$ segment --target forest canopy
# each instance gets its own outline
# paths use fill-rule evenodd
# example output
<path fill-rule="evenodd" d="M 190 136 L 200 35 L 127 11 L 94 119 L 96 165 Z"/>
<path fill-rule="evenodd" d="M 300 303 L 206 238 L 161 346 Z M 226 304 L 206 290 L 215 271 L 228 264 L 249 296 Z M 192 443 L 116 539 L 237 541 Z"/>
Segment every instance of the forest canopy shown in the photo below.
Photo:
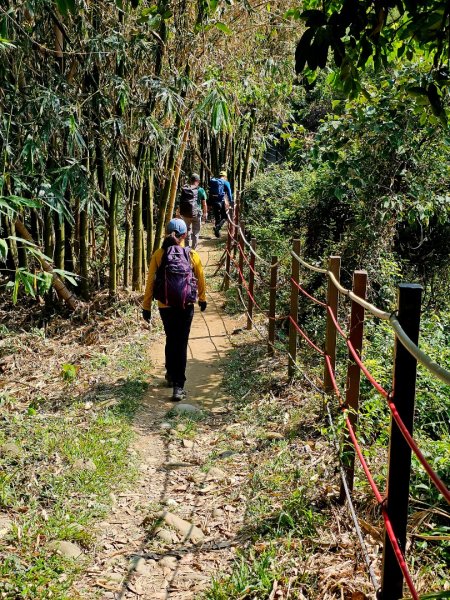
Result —
<path fill-rule="evenodd" d="M 257 173 L 275 162 L 302 174 L 309 196 L 302 200 L 285 237 L 304 225 L 308 252 L 342 251 L 354 264 L 367 265 L 383 288 L 384 265 L 394 263 L 432 286 L 447 279 L 434 276 L 437 267 L 447 269 L 446 237 L 448 233 L 448 7 L 446 2 L 344 0 L 323 3 L 312 0 L 294 4 L 284 0 L 254 6 L 247 2 L 170 2 L 120 1 L 80 2 L 76 0 L 22 0 L 0 8 L 1 88 L 0 96 L 2 176 L 0 186 L 2 284 L 12 291 L 14 303 L 21 294 L 42 295 L 51 301 L 50 283 L 62 277 L 68 289 L 63 297 L 87 300 L 106 286 L 112 299 L 121 288 L 141 291 L 150 254 L 159 245 L 166 221 L 172 216 L 181 184 L 196 170 L 206 187 L 210 175 L 226 168 L 233 190 L 244 192 Z M 266 206 L 260 197 L 252 203 L 263 226 Z M 274 174 L 270 194 L 276 198 L 278 174 Z"/>
<path fill-rule="evenodd" d="M 42 252 L 60 273 L 77 273 L 78 279 L 77 295 L 87 300 L 93 290 L 107 284 L 112 298 L 120 285 L 140 291 L 149 255 L 159 245 L 164 225 L 173 212 L 178 186 L 195 167 L 205 181 L 222 167 L 227 169 L 233 188 L 245 187 L 246 182 L 257 170 L 265 147 L 277 124 L 289 110 L 286 100 L 292 89 L 292 69 L 293 36 L 291 24 L 281 18 L 287 7 L 286 1 L 272 4 L 270 10 L 253 10 L 248 6 L 214 2 L 186 3 L 176 7 L 166 0 L 154 4 L 143 2 L 88 2 L 38 0 L 13 2 L 1 9 L 0 20 L 2 62 L 0 68 L 1 144 L 2 170 L 0 205 L 3 243 L 0 248 L 7 263 L 3 271 L 16 290 L 46 292 L 51 277 L 34 275 Z M 19 241 L 25 238 L 19 221 L 32 236 L 27 243 Z M 33 241 L 37 246 L 30 256 Z"/>

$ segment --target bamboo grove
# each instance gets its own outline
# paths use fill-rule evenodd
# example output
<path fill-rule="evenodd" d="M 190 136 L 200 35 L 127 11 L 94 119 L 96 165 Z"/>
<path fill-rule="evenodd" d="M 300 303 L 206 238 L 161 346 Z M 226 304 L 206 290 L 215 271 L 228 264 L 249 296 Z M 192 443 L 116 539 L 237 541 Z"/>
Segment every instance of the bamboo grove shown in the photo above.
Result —
<path fill-rule="evenodd" d="M 89 300 L 98 289 L 108 288 L 113 299 L 121 288 L 141 291 L 150 254 L 160 243 L 166 221 L 172 216 L 179 186 L 193 170 L 200 172 L 203 183 L 221 168 L 227 169 L 233 190 L 243 189 L 259 168 L 264 152 L 274 135 L 274 126 L 283 122 L 292 86 L 292 57 L 298 28 L 282 17 L 286 10 L 282 0 L 253 9 L 245 2 L 233 4 L 216 0 L 158 0 L 156 4 L 135 0 L 5 0 L 0 5 L 0 147 L 1 159 L 0 198 L 0 241 L 2 286 L 12 287 L 14 300 L 24 294 L 45 296 L 51 304 L 50 284 L 57 282 L 70 306 L 75 305 L 60 276 L 79 299 Z"/>

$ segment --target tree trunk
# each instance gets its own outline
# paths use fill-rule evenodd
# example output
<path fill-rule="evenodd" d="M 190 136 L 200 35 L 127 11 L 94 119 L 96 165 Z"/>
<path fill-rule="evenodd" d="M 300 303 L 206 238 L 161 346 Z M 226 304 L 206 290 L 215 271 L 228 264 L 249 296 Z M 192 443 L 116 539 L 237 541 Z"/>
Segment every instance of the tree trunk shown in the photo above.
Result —
<path fill-rule="evenodd" d="M 16 241 L 17 254 L 18 260 L 18 264 L 19 268 L 28 269 L 28 262 L 26 249 L 24 244 L 20 241 Z M 11 223 L 13 235 L 20 237 L 15 230 L 15 222 Z"/>
<path fill-rule="evenodd" d="M 43 259 L 39 259 L 40 264 L 45 271 L 53 274 L 53 279 L 52 284 L 59 298 L 65 301 L 68 306 L 74 311 L 77 307 L 77 302 L 75 296 L 67 288 L 61 279 L 55 274 L 53 272 L 53 267 L 48 262 Z M 18 235 L 29 242 L 34 243 L 34 241 L 30 234 L 22 222 L 16 219 L 15 225 Z"/>
<path fill-rule="evenodd" d="M 68 271 L 73 272 L 75 268 L 73 241 L 74 230 L 72 225 L 66 220 L 65 227 L 65 241 L 64 264 L 64 269 Z"/>
<path fill-rule="evenodd" d="M 129 212 L 129 203 L 125 209 L 125 233 L 124 248 L 123 271 L 123 285 L 124 289 L 128 289 L 129 285 L 130 267 L 131 241 L 131 221 Z"/>
<path fill-rule="evenodd" d="M 166 213 L 165 222 L 165 226 L 167 226 L 172 217 L 174 209 L 177 191 L 178 187 L 178 183 L 184 154 L 186 147 L 189 135 L 190 127 L 190 119 L 188 118 L 185 125 L 182 139 L 176 162 L 173 176 L 170 188 L 170 195 Z"/>
<path fill-rule="evenodd" d="M 79 241 L 80 245 L 79 263 L 80 267 L 80 292 L 83 299 L 88 300 L 89 298 L 89 270 L 88 266 L 89 260 L 89 238 L 88 215 L 86 210 L 82 209 L 80 212 L 80 237 Z"/>
<path fill-rule="evenodd" d="M 235 138 L 236 137 L 232 136 L 231 143 L 231 159 L 229 173 L 230 171 L 230 183 L 233 193 L 235 194 L 237 188 L 236 173 L 236 143 Z"/>
<path fill-rule="evenodd" d="M 147 262 L 149 263 L 151 259 L 151 255 L 153 250 L 154 240 L 154 231 L 153 233 L 154 225 L 154 176 L 153 167 L 149 171 L 148 175 L 147 194 L 148 192 L 147 205 Z"/>
<path fill-rule="evenodd" d="M 14 240 L 8 238 L 13 235 L 13 231 L 12 224 L 11 220 L 6 215 L 5 220 L 5 230 L 7 238 L 8 250 L 7 258 L 6 263 L 9 275 L 8 275 L 11 280 L 14 280 L 15 276 L 15 272 L 17 267 L 17 256 L 16 251 L 17 249 Z"/>
<path fill-rule="evenodd" d="M 171 187 L 171 178 L 169 174 L 173 172 L 176 158 L 175 155 L 175 149 L 173 145 L 170 150 L 167 168 L 165 169 L 166 177 L 163 189 L 160 198 L 158 216 L 155 233 L 153 251 L 154 251 L 160 246 L 164 231 L 165 218 Z M 178 125 L 177 132 L 179 132 L 179 123 Z"/>
<path fill-rule="evenodd" d="M 39 228 L 39 223 L 37 211 L 35 208 L 32 208 L 30 212 L 31 235 L 38 245 L 41 245 L 41 238 Z"/>
<path fill-rule="evenodd" d="M 65 225 L 63 216 L 55 212 L 54 215 L 55 246 L 54 257 L 54 266 L 58 269 L 64 269 L 65 242 Z"/>
<path fill-rule="evenodd" d="M 43 227 L 44 249 L 44 254 L 51 260 L 53 260 L 53 251 L 54 247 L 53 242 L 53 227 L 51 210 L 48 206 L 43 209 Z"/>
<path fill-rule="evenodd" d="M 135 190 L 133 206 L 133 274 L 132 289 L 135 291 L 141 291 L 142 285 L 142 202 L 143 178 L 141 177 L 138 188 Z"/>
<path fill-rule="evenodd" d="M 249 130 L 248 134 L 246 152 L 243 169 L 242 176 L 241 186 L 241 190 L 244 190 L 247 180 L 249 172 L 250 163 L 251 155 L 251 151 L 255 122 L 256 118 L 254 109 L 252 109 Z"/>
<path fill-rule="evenodd" d="M 142 281 L 145 285 L 145 281 L 147 270 L 147 265 L 146 244 L 146 240 L 145 231 L 143 227 L 141 231 L 142 235 L 142 244 L 141 242 L 142 250 L 142 268 L 141 272 L 142 276 Z"/>
<path fill-rule="evenodd" d="M 217 148 L 217 136 L 213 134 L 210 137 L 210 145 L 211 165 L 211 169 L 216 177 L 218 176 L 220 168 L 219 163 Z"/>
<path fill-rule="evenodd" d="M 116 176 L 113 175 L 111 184 L 109 208 L 109 292 L 110 298 L 115 298 L 117 293 L 117 239 L 116 235 L 117 223 L 117 183 Z"/>

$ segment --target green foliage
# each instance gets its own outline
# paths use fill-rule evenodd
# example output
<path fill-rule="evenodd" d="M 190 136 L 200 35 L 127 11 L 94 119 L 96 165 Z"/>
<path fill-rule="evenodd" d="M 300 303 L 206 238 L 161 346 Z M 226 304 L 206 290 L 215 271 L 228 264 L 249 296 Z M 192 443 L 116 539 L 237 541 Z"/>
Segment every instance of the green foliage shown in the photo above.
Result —
<path fill-rule="evenodd" d="M 426 100 L 436 115 L 446 122 L 443 98 L 446 94 L 449 77 L 447 60 L 449 48 L 449 32 L 448 3 L 444 0 L 429 0 L 421 2 L 381 0 L 365 0 L 361 1 L 341 0 L 324 4 L 316 0 L 309 0 L 303 4 L 304 11 L 290 10 L 288 16 L 305 20 L 306 28 L 296 48 L 296 72 L 303 73 L 307 64 L 310 72 L 324 68 L 332 55 L 337 69 L 335 82 L 345 94 L 354 96 L 361 91 L 367 94 L 361 75 L 371 65 L 377 70 L 387 67 L 401 59 L 411 60 L 415 57 L 428 60 L 431 68 L 428 77 L 418 86 L 406 86 L 410 93 Z"/>
<path fill-rule="evenodd" d="M 7 282 L 5 288 L 11 290 L 13 304 L 17 303 L 21 289 L 25 294 L 34 298 L 38 295 L 44 295 L 50 290 L 53 280 L 53 273 L 57 275 L 62 279 L 67 279 L 73 286 L 77 286 L 77 282 L 74 274 L 63 269 L 55 269 L 50 273 L 41 269 L 41 262 L 50 262 L 50 258 L 40 251 L 36 244 L 15 236 L 10 236 L 5 240 L 0 238 L 0 259 L 5 263 L 8 253 L 8 247 L 7 240 L 18 243 L 24 248 L 28 256 L 28 260 L 34 260 L 37 269 L 32 272 L 24 267 L 17 267 L 14 273 L 14 279 Z"/>
<path fill-rule="evenodd" d="M 130 456 L 129 447 L 133 434 L 130 422 L 146 388 L 148 362 L 142 361 L 143 347 L 147 342 L 140 344 L 126 346 L 116 355 L 110 357 L 110 368 L 101 388 L 114 403 L 108 402 L 106 407 L 99 400 L 101 396 L 95 392 L 70 405 L 66 394 L 64 398 L 64 409 L 50 413 L 47 404 L 43 415 L 36 402 L 36 409 L 20 412 L 11 410 L 11 401 L 2 405 L 2 428 L 0 432 L 0 446 L 8 442 L 14 442 L 20 450 L 20 456 L 1 455 L 0 460 L 0 508 L 14 516 L 15 525 L 4 540 L 8 547 L 3 551 L 0 567 L 0 596 L 28 600 L 56 598 L 66 600 L 73 598 L 72 584 L 89 562 L 88 553 L 76 561 L 55 555 L 48 545 L 55 540 L 75 541 L 84 551 L 95 543 L 95 526 L 111 509 L 112 493 L 118 493 L 134 482 L 137 475 L 136 465 Z M 125 364 L 130 371 L 121 383 L 115 380 Z M 89 398 L 97 403 L 94 411 L 86 411 L 84 400 Z M 76 367 L 65 363 L 62 368 L 72 375 Z M 91 461 L 95 468 L 83 469 L 84 461 Z"/>
<path fill-rule="evenodd" d="M 36 293 L 43 295 L 51 288 L 52 282 L 52 275 L 43 271 L 36 273 L 31 273 L 26 268 L 16 268 L 14 281 L 11 281 L 6 284 L 6 288 L 10 288 L 12 292 L 12 298 L 13 304 L 17 304 L 20 289 L 23 288 L 25 294 L 36 298 Z"/>
<path fill-rule="evenodd" d="M 78 366 L 68 363 L 66 363 L 62 365 L 61 370 L 61 376 L 63 380 L 69 383 L 72 383 L 76 378 L 78 370 Z"/>
<path fill-rule="evenodd" d="M 340 254 L 347 273 L 359 267 L 368 270 L 372 298 L 389 306 L 394 299 L 392 293 L 401 276 L 424 282 L 433 303 L 440 303 L 445 299 L 450 266 L 447 241 L 450 235 L 450 197 L 447 183 L 450 145 L 447 133 L 437 126 L 430 111 L 424 120 L 407 102 L 406 96 L 399 94 L 395 84 L 396 80 L 421 79 L 421 65 L 405 65 L 386 75 L 367 75 L 364 80 L 370 96 L 344 101 L 323 78 L 314 90 L 295 99 L 295 121 L 285 125 L 283 136 L 290 141 L 290 159 L 294 172 L 273 170 L 257 178 L 243 195 L 249 231 L 264 242 L 259 250 L 267 257 L 274 253 L 284 254 L 295 236 L 303 239 L 302 253 L 313 262 L 320 261 L 330 254 Z M 295 192 L 283 183 L 290 178 L 297 186 Z"/>
<path fill-rule="evenodd" d="M 229 577 L 221 579 L 214 579 L 211 588 L 204 596 L 206 600 L 239 600 L 244 598 L 253 599 L 269 597 L 268 596 L 272 590 L 274 582 L 279 578 L 282 573 L 280 566 L 277 565 L 275 548 L 270 548 L 257 555 L 253 549 L 247 554 L 241 553 L 236 560 L 233 569 L 232 573 Z"/>

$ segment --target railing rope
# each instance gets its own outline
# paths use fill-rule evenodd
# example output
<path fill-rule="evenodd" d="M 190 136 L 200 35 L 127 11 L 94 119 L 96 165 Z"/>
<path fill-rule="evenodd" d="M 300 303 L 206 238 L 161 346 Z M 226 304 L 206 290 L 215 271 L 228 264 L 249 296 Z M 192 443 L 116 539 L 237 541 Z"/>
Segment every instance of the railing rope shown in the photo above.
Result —
<path fill-rule="evenodd" d="M 343 414 L 348 435 L 344 439 L 344 466 L 341 470 L 343 485 L 340 492 L 349 500 L 354 474 L 354 459 L 356 455 L 380 507 L 385 527 L 385 538 L 383 562 L 383 600 L 397 600 L 402 597 L 403 577 L 414 600 L 419 598 L 405 559 L 406 529 L 411 458 L 413 452 L 444 499 L 450 503 L 450 492 L 426 459 L 412 436 L 416 367 L 419 361 L 446 383 L 450 383 L 450 373 L 435 363 L 417 347 L 418 337 L 421 287 L 409 284 L 400 287 L 398 316 L 382 311 L 365 300 L 367 276 L 365 272 L 354 272 L 353 290 L 345 289 L 339 282 L 340 257 L 330 257 L 328 270 L 310 265 L 300 258 L 300 241 L 295 239 L 291 253 L 291 302 L 289 320 L 288 374 L 291 379 L 296 371 L 302 372 L 297 362 L 297 341 L 300 334 L 325 361 L 325 380 L 322 391 L 303 373 L 302 374 L 315 390 L 325 395 L 333 391 Z M 390 441 L 388 495 L 386 500 L 375 481 L 356 435 L 359 395 L 360 371 L 364 374 L 371 384 L 387 402 L 391 413 L 391 437 Z M 238 295 L 250 321 L 263 340 L 266 336 L 253 321 L 253 311 L 257 310 L 267 319 L 269 356 L 275 353 L 276 318 L 275 313 L 278 269 L 278 257 L 272 257 L 271 265 L 269 312 L 264 311 L 254 296 L 254 277 L 264 286 L 264 278 L 254 269 L 257 256 L 254 239 L 250 244 L 250 260 L 245 253 L 244 225 L 235 227 L 236 237 L 230 236 L 239 252 L 239 262 L 231 257 L 238 276 Z M 394 394 L 389 393 L 371 374 L 361 358 L 365 310 L 392 324 L 395 334 Z M 298 324 L 299 292 L 308 299 L 326 308 L 327 332 L 324 352 Z M 328 275 L 327 303 L 316 298 L 301 286 L 299 280 L 300 265 Z M 337 332 L 345 339 L 349 354 L 345 403 L 338 385 L 335 372 L 336 340 Z M 352 302 L 349 334 L 345 333 L 338 320 L 338 302 L 340 293 L 350 298 Z M 408 312 L 403 298 L 409 293 L 416 296 L 415 309 Z M 244 259 L 250 270 L 248 284 L 243 271 Z M 240 292 L 245 288 L 249 300 L 245 303 Z M 372 583 L 377 582 L 368 563 Z M 327 403 L 329 419 L 333 419 Z M 227 244 L 227 255 L 231 255 Z"/>
<path fill-rule="evenodd" d="M 418 361 L 443 382 L 450 386 L 450 372 L 436 363 L 411 340 L 403 329 L 395 313 L 390 313 L 382 310 L 360 297 L 352 291 L 347 289 L 341 285 L 339 281 L 330 270 L 320 269 L 309 264 L 304 261 L 296 254 L 291 251 L 291 255 L 305 267 L 317 272 L 326 273 L 329 278 L 340 293 L 348 297 L 359 304 L 376 317 L 389 322 L 396 334 L 399 340 Z"/>
<path fill-rule="evenodd" d="M 334 276 L 334 274 L 329 270 L 312 265 L 301 258 L 298 253 L 291 250 L 290 255 L 293 258 L 306 268 L 318 273 L 327 274 L 340 293 L 348 297 L 359 304 L 374 316 L 383 320 L 388 320 L 400 341 L 418 361 L 443 382 L 450 386 L 450 372 L 436 363 L 410 340 L 402 328 L 395 313 L 391 313 L 382 310 L 360 297 L 351 290 L 346 289 Z M 235 227 L 242 236 L 242 241 L 249 247 L 252 253 L 251 245 L 245 237 L 244 232 L 240 226 L 232 220 L 229 215 L 227 215 L 229 223 Z M 260 255 L 256 254 L 258 261 L 268 266 L 272 265 L 264 260 Z M 236 246 L 234 246 L 234 254 L 236 251 Z M 234 213 L 237 214 L 237 208 Z"/>

